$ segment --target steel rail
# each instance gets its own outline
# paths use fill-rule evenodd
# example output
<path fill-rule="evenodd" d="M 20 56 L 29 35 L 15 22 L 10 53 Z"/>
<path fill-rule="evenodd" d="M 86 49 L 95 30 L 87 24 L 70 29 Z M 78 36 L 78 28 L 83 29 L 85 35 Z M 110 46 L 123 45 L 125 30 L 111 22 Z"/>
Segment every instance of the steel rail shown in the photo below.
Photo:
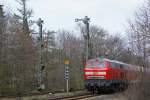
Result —
<path fill-rule="evenodd" d="M 99 95 L 85 94 L 87 95 L 81 95 L 71 96 L 61 97 L 51 98 L 48 100 L 78 100 L 92 97 L 98 96 Z"/>

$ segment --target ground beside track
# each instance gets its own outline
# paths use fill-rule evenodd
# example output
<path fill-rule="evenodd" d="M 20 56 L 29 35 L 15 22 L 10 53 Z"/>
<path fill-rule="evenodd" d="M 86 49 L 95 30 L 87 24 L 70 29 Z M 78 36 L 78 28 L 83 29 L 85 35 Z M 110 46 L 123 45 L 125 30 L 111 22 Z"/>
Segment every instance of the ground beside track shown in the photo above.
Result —
<path fill-rule="evenodd" d="M 114 94 L 106 94 L 108 95 L 105 94 L 93 97 L 84 99 L 80 99 L 83 100 L 128 100 L 124 94 L 125 93 L 116 93 Z"/>
<path fill-rule="evenodd" d="M 36 95 L 34 96 L 35 95 L 31 96 L 24 96 L 19 99 L 20 98 L 0 98 L 0 100 L 50 100 L 51 98 L 60 97 L 65 96 L 63 97 L 68 96 L 72 96 L 76 94 L 76 95 L 80 94 L 84 92 L 87 92 L 85 91 L 76 91 L 78 92 L 63 93 L 49 94 Z M 125 94 L 127 93 L 125 92 L 119 92 L 117 93 L 103 94 L 101 94 L 97 96 L 97 95 L 93 97 L 91 97 L 84 99 L 79 99 L 82 100 L 129 100 L 127 99 Z"/>

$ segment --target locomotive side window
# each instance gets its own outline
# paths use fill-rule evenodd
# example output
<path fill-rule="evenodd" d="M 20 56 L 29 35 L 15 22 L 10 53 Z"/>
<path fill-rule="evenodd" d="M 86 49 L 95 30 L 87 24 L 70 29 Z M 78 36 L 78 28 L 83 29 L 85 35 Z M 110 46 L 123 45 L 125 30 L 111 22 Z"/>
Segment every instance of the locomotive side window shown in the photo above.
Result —
<path fill-rule="evenodd" d="M 113 68 L 119 68 L 119 64 L 114 62 L 110 62 L 110 67 Z"/>
<path fill-rule="evenodd" d="M 120 64 L 116 63 L 116 68 L 120 68 Z"/>
<path fill-rule="evenodd" d="M 112 62 L 110 62 L 110 67 L 112 68 L 116 68 L 116 64 Z"/>
<path fill-rule="evenodd" d="M 124 69 L 124 67 L 121 63 L 120 65 L 120 69 Z"/>
<path fill-rule="evenodd" d="M 123 64 L 121 64 L 114 62 L 110 62 L 110 67 L 112 68 L 125 69 L 127 67 Z"/>

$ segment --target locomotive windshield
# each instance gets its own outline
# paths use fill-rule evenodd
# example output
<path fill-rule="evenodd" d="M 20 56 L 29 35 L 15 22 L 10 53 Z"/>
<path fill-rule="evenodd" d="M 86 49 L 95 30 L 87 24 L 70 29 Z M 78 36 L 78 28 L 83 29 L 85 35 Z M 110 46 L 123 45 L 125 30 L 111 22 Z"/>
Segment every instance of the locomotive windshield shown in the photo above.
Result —
<path fill-rule="evenodd" d="M 105 66 L 104 61 L 92 60 L 91 60 L 87 62 L 86 67 L 87 68 L 104 68 Z"/>

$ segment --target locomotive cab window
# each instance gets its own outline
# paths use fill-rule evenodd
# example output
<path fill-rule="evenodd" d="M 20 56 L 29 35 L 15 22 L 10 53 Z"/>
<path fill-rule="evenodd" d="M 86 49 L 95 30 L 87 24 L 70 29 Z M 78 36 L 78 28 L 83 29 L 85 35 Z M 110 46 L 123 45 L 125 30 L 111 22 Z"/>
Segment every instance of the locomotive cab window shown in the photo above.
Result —
<path fill-rule="evenodd" d="M 95 60 L 97 61 L 88 61 L 86 67 L 87 68 L 104 68 L 105 66 L 104 62 L 103 61 L 99 61 Z"/>
<path fill-rule="evenodd" d="M 99 63 L 98 64 L 97 62 L 96 67 L 101 68 L 105 67 L 104 63 L 102 62 Z"/>

